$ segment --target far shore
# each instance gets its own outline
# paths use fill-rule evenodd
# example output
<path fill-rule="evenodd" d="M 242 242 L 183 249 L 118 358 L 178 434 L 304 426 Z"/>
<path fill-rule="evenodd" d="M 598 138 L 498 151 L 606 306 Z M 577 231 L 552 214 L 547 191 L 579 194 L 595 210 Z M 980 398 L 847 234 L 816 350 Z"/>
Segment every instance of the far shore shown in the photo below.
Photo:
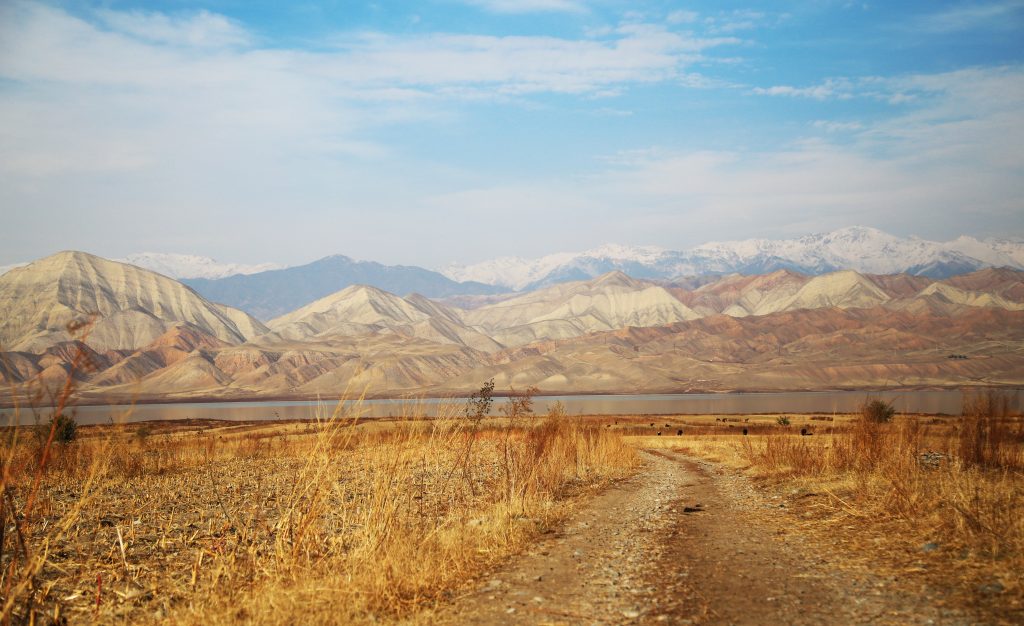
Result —
<path fill-rule="evenodd" d="M 335 403 L 339 401 L 352 402 L 363 400 L 399 402 L 425 400 L 448 400 L 463 401 L 470 397 L 472 390 L 447 390 L 399 395 L 373 394 L 342 396 L 328 396 L 312 394 L 285 394 L 230 396 L 215 395 L 175 396 L 101 396 L 89 394 L 74 397 L 67 406 L 113 406 L 207 404 L 309 402 Z M 947 385 L 833 387 L 829 388 L 792 388 L 776 389 L 754 388 L 725 390 L 717 389 L 662 389 L 608 392 L 583 390 L 571 391 L 540 390 L 532 396 L 536 400 L 563 397 L 606 397 L 611 398 L 635 396 L 692 396 L 707 395 L 720 396 L 743 395 L 862 393 L 890 393 L 993 390 L 1013 391 L 1023 389 L 1018 385 L 974 385 L 951 384 Z M 29 408 L 45 409 L 50 407 L 44 404 L 33 405 L 28 398 L 13 399 L 0 397 L 0 409 Z M 507 390 L 495 389 L 492 395 L 497 399 L 503 399 L 513 395 Z"/>

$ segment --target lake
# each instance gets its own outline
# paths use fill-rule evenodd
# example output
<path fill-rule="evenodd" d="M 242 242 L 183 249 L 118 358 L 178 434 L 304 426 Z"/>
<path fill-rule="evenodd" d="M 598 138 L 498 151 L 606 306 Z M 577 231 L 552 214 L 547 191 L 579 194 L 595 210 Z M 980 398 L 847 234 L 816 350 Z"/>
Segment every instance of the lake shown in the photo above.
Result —
<path fill-rule="evenodd" d="M 535 412 L 542 415 L 554 402 L 562 402 L 570 415 L 671 414 L 836 413 L 854 412 L 868 398 L 879 398 L 892 403 L 897 412 L 959 415 L 964 395 L 960 390 L 911 390 L 873 392 L 857 391 L 697 394 L 586 395 L 570 396 L 537 396 L 534 404 Z M 310 419 L 330 415 L 338 402 L 278 401 L 220 402 L 92 406 L 76 407 L 74 411 L 80 424 L 160 420 L 209 419 L 236 421 Z M 383 399 L 344 403 L 344 411 L 364 417 L 434 416 L 440 412 L 448 415 L 461 414 L 465 398 L 396 400 Z M 1019 411 L 1024 405 L 1024 389 L 1003 390 L 1011 397 L 1011 407 Z M 13 409 L 0 409 L 0 423 L 10 423 Z M 24 424 L 33 423 L 32 413 L 22 411 L 19 421 Z M 506 399 L 496 398 L 491 412 L 496 413 Z"/>

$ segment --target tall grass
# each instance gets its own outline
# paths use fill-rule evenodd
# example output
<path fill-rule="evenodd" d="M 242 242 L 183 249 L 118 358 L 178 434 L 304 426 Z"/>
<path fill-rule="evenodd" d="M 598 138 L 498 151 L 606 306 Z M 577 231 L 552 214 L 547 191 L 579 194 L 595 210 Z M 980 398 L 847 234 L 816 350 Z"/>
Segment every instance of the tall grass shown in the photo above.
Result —
<path fill-rule="evenodd" d="M 51 443 L 43 463 L 29 431 L 14 424 L 4 432 L 2 528 L 13 530 L 0 536 L 1 623 L 29 623 L 66 616 L 73 621 L 198 623 L 355 623 L 416 616 L 419 611 L 443 602 L 467 582 L 561 520 L 572 508 L 575 494 L 634 471 L 637 453 L 613 433 L 566 417 L 468 420 L 454 404 L 433 420 L 404 419 L 384 426 L 357 420 L 358 402 L 308 424 L 178 430 L 129 425 L 79 428 L 80 439 L 63 447 Z"/>
<path fill-rule="evenodd" d="M 875 520 L 899 520 L 923 536 L 933 537 L 985 559 L 994 559 L 1024 569 L 1024 458 L 1024 437 L 1019 416 L 1010 416 L 1008 398 L 994 391 L 965 396 L 963 415 L 955 426 L 923 424 L 912 417 L 899 418 L 890 424 L 863 417 L 845 429 L 835 428 L 831 434 L 811 438 L 780 435 L 744 439 L 741 445 L 747 461 L 762 475 L 823 485 L 835 510 L 852 517 Z"/>

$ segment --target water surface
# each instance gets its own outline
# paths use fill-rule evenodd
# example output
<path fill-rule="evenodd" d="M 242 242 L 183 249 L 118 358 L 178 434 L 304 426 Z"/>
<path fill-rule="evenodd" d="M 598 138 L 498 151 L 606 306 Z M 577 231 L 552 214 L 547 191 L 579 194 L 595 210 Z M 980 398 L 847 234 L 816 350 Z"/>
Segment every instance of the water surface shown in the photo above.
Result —
<path fill-rule="evenodd" d="M 545 413 L 551 404 L 561 401 L 570 415 L 673 414 L 834 413 L 854 412 L 868 398 L 879 398 L 893 404 L 897 412 L 959 415 L 964 394 L 959 390 L 866 392 L 860 391 L 750 393 L 545 396 L 535 398 L 534 408 L 537 413 Z M 165 404 L 116 405 L 77 407 L 75 413 L 79 423 L 90 424 L 128 421 L 204 419 L 248 421 L 252 420 L 305 419 L 328 416 L 339 406 L 337 402 L 277 401 L 254 402 L 216 402 Z M 343 410 L 361 417 L 381 418 L 385 417 L 450 415 L 460 413 L 465 403 L 464 398 L 409 400 L 370 400 L 344 403 Z M 1024 405 L 1024 389 L 1004 390 L 1011 400 L 1011 408 L 1020 411 Z M 9 423 L 12 409 L 0 409 L 0 423 Z M 21 423 L 32 423 L 34 417 L 24 411 L 20 416 Z M 492 412 L 496 413 L 506 399 L 495 398 Z"/>

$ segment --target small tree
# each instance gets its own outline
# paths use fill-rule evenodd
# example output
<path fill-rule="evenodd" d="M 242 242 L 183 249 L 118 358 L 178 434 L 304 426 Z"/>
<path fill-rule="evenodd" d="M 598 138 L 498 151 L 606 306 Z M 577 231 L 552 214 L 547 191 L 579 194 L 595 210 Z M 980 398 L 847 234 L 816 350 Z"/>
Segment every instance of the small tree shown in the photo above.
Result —
<path fill-rule="evenodd" d="M 863 419 L 869 422 L 876 423 L 887 423 L 891 421 L 895 413 L 895 410 L 892 404 L 876 399 L 865 402 L 861 410 Z"/>
<path fill-rule="evenodd" d="M 776 423 L 780 426 L 789 426 L 791 422 L 789 416 L 780 416 L 776 418 Z"/>

